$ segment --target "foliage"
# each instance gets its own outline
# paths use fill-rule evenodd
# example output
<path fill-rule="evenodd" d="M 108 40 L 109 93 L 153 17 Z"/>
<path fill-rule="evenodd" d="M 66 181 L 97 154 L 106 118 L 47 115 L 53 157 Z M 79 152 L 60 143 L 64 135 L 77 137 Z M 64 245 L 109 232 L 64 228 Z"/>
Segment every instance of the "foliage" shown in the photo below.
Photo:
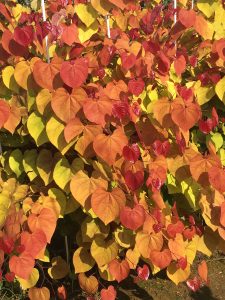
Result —
<path fill-rule="evenodd" d="M 207 266 L 204 261 L 198 266 L 199 277 L 190 280 L 190 268 L 198 251 L 210 256 L 215 249 L 225 250 L 225 240 L 224 162 L 225 62 L 225 12 L 222 1 L 198 2 L 195 10 L 191 10 L 187 1 L 180 0 L 178 10 L 174 11 L 170 2 L 118 0 L 82 0 L 70 1 L 54 0 L 47 3 L 47 21 L 43 21 L 38 1 L 31 1 L 31 9 L 12 1 L 0 2 L 1 27 L 0 58 L 1 67 L 0 116 L 2 154 L 1 158 L 0 233 L 0 260 L 3 278 L 9 282 L 17 279 L 31 300 L 48 299 L 57 291 L 59 299 L 66 299 L 66 289 L 61 283 L 77 275 L 80 286 L 88 296 L 94 296 L 100 288 L 100 299 L 116 299 L 116 289 L 111 285 L 101 288 L 102 280 L 122 282 L 134 269 L 137 275 L 135 281 L 148 279 L 149 275 L 165 269 L 169 278 L 175 283 L 185 281 L 194 292 L 203 284 L 208 284 Z M 65 237 L 66 251 L 61 254 L 54 245 L 54 238 Z M 110 38 L 108 32 L 106 18 L 110 20 Z M 178 16 L 174 25 L 174 14 Z"/>

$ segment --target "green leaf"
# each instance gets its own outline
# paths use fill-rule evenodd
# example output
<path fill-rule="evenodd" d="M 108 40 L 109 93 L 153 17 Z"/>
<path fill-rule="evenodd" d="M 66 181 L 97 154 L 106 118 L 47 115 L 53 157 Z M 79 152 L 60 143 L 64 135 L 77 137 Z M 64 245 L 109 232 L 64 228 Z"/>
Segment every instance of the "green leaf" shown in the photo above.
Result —
<path fill-rule="evenodd" d="M 219 81 L 218 81 L 215 87 L 215 89 L 216 93 L 221 101 L 225 104 L 225 76 Z"/>
<path fill-rule="evenodd" d="M 31 149 L 33 150 L 26 150 L 24 154 L 23 161 L 23 165 L 24 169 L 27 174 L 28 178 L 29 176 L 30 181 L 34 180 L 38 175 L 38 171 L 36 167 L 36 162 L 38 154 L 36 149 Z"/>
<path fill-rule="evenodd" d="M 206 140 L 207 144 L 210 140 L 213 143 L 216 149 L 217 152 L 223 145 L 223 136 L 219 133 L 215 133 L 209 136 L 207 136 Z"/>
<path fill-rule="evenodd" d="M 16 175 L 18 178 L 21 175 L 24 170 L 23 165 L 23 156 L 22 152 L 18 149 L 17 149 L 13 151 L 12 151 L 9 157 L 9 165 L 11 169 Z"/>

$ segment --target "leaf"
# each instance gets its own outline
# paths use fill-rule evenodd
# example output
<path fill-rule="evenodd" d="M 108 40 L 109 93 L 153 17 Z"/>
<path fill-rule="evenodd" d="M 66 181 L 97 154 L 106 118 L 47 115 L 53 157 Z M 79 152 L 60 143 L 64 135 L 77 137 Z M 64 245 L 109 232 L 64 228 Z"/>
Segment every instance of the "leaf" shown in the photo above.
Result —
<path fill-rule="evenodd" d="M 25 47 L 32 43 L 34 37 L 33 26 L 31 25 L 24 25 L 21 27 L 16 27 L 14 31 L 14 38 L 17 43 Z"/>
<path fill-rule="evenodd" d="M 93 241 L 91 245 L 91 249 L 90 249 L 92 257 L 94 258 L 98 266 L 99 267 L 100 267 L 109 263 L 114 259 L 115 259 L 118 253 L 119 247 L 117 243 L 113 240 L 104 241 L 104 239 L 100 237 L 96 237 Z"/>
<path fill-rule="evenodd" d="M 10 197 L 9 199 L 8 195 L 4 195 L 2 192 L 0 195 L 0 227 L 1 229 L 4 224 L 6 219 L 6 216 L 7 218 L 9 207 L 10 209 L 11 202 Z"/>
<path fill-rule="evenodd" d="M 52 267 L 48 268 L 48 273 L 51 278 L 57 280 L 64 278 L 69 272 L 69 267 L 65 260 L 60 256 L 56 256 L 58 257 L 54 257 L 51 261 Z"/>
<path fill-rule="evenodd" d="M 113 189 L 112 192 L 108 192 L 101 188 L 97 188 L 93 193 L 91 199 L 91 205 L 94 212 L 104 223 L 106 225 L 113 221 L 118 217 L 119 217 L 120 211 L 123 206 L 125 206 L 126 199 L 125 195 L 121 189 L 117 188 Z"/>
<path fill-rule="evenodd" d="M 215 91 L 220 100 L 224 103 L 225 103 L 225 76 L 217 82 L 215 87 Z"/>
<path fill-rule="evenodd" d="M 46 208 L 42 208 L 39 214 L 38 215 L 33 213 L 29 215 L 27 222 L 28 222 L 28 225 L 31 231 L 34 232 L 39 229 L 43 231 L 45 234 L 47 238 L 47 242 L 49 243 L 50 242 L 56 226 L 56 223 L 57 219 L 54 212 L 53 213 L 52 209 Z"/>
<path fill-rule="evenodd" d="M 144 172 L 142 171 L 132 172 L 131 170 L 127 170 L 129 171 L 126 171 L 125 176 L 124 176 L 126 184 L 131 191 L 135 191 L 141 187 L 143 185 L 144 181 Z"/>
<path fill-rule="evenodd" d="M 198 273 L 203 282 L 206 282 L 204 283 L 208 284 L 208 269 L 207 264 L 205 260 L 203 260 L 198 266 Z"/>
<path fill-rule="evenodd" d="M 225 170 L 217 167 L 216 166 L 211 168 L 210 168 L 208 172 L 209 177 L 209 181 L 212 186 L 221 193 L 224 193 L 225 191 Z"/>
<path fill-rule="evenodd" d="M 31 233 L 30 233 L 26 231 L 22 232 L 21 237 L 21 246 L 22 244 L 25 248 L 25 251 L 31 255 L 34 258 L 46 247 L 47 243 L 47 239 L 45 234 L 43 230 L 38 229 Z"/>
<path fill-rule="evenodd" d="M 89 40 L 94 34 L 98 32 L 99 26 L 99 24 L 96 20 L 91 26 L 87 28 L 85 25 L 79 25 L 78 29 L 78 33 L 79 39 L 81 43 L 82 44 Z"/>
<path fill-rule="evenodd" d="M 177 270 L 176 264 L 177 263 L 173 262 L 167 267 L 167 276 L 177 285 L 178 283 L 186 281 L 187 279 L 190 275 L 190 264 L 187 264 L 187 266 L 184 270 L 180 268 L 178 269 Z"/>
<path fill-rule="evenodd" d="M 30 289 L 29 290 L 28 295 L 30 299 L 31 300 L 50 300 L 50 292 L 48 288 L 44 287 L 39 288 L 33 287 Z"/>
<path fill-rule="evenodd" d="M 137 269 L 138 279 L 145 280 L 145 281 L 148 280 L 150 273 L 149 267 L 148 267 L 145 263 L 143 267 L 138 267 Z"/>
<path fill-rule="evenodd" d="M 73 24 L 68 25 L 64 24 L 61 24 L 63 31 L 61 37 L 61 41 L 68 45 L 68 46 L 72 46 L 73 43 L 77 41 L 78 37 L 78 29 L 76 25 L 72 23 Z"/>
<path fill-rule="evenodd" d="M 197 15 L 196 13 L 196 17 L 194 27 L 197 33 L 201 36 L 206 40 L 208 39 L 212 39 L 213 33 L 214 33 L 213 24 L 209 22 L 208 23 L 202 15 Z"/>
<path fill-rule="evenodd" d="M 140 155 L 140 150 L 138 146 L 138 144 L 133 144 L 129 146 L 129 145 L 124 146 L 123 151 L 123 153 L 124 159 L 130 162 L 135 163 L 138 159 Z"/>
<path fill-rule="evenodd" d="M 140 258 L 140 254 L 136 247 L 132 250 L 133 249 L 128 249 L 126 253 L 126 258 L 130 267 L 130 269 L 136 269 L 138 263 Z"/>
<path fill-rule="evenodd" d="M 3 82 L 8 89 L 13 91 L 18 94 L 20 89 L 15 79 L 14 74 L 14 68 L 11 66 L 6 66 L 2 71 L 2 78 Z"/>
<path fill-rule="evenodd" d="M 65 127 L 64 132 L 65 141 L 69 143 L 72 139 L 76 137 L 82 133 L 85 127 L 80 120 L 81 119 L 74 117 L 76 118 L 71 119 Z"/>
<path fill-rule="evenodd" d="M 23 166 L 24 170 L 31 181 L 35 179 L 38 175 L 38 173 L 36 165 L 36 161 L 38 156 L 36 148 L 31 150 L 27 150 L 24 152 L 23 159 Z"/>
<path fill-rule="evenodd" d="M 53 178 L 56 184 L 63 190 L 67 193 L 69 192 L 69 183 L 71 179 L 71 172 L 70 165 L 68 161 L 65 157 L 62 157 L 56 164 L 54 168 L 53 174 Z"/>
<path fill-rule="evenodd" d="M 33 269 L 28 279 L 26 280 L 25 280 L 21 278 L 17 277 L 18 282 L 19 280 L 20 285 L 23 290 L 29 289 L 35 286 L 39 279 L 39 273 L 38 269 L 34 268 Z"/>
<path fill-rule="evenodd" d="M 116 298 L 117 293 L 115 289 L 111 284 L 107 289 L 102 289 L 100 294 L 101 296 L 101 300 L 115 300 Z"/>
<path fill-rule="evenodd" d="M 23 162 L 23 156 L 22 152 L 18 149 L 12 151 L 9 157 L 9 165 L 11 169 L 16 175 L 18 177 L 22 174 L 24 170 L 22 160 Z"/>
<path fill-rule="evenodd" d="M 94 141 L 93 146 L 94 150 L 99 157 L 101 158 L 110 165 L 113 165 L 118 158 L 122 155 L 122 153 L 124 146 L 128 143 L 126 135 L 125 135 L 121 129 L 116 129 L 113 133 L 112 135 L 107 136 L 104 134 L 99 134 Z"/>
<path fill-rule="evenodd" d="M 120 214 L 120 220 L 123 226 L 124 226 L 129 229 L 134 230 L 136 230 L 144 224 L 145 218 L 145 211 L 142 205 L 135 205 L 133 209 L 129 207 L 126 206 L 121 209 Z"/>
<path fill-rule="evenodd" d="M 15 132 L 16 128 L 19 124 L 21 120 L 21 109 L 18 104 L 17 100 L 14 98 L 12 98 L 10 102 L 10 114 L 7 120 L 4 124 L 4 128 L 10 132 L 12 135 Z"/>
<path fill-rule="evenodd" d="M 79 273 L 83 273 L 88 271 L 92 269 L 95 264 L 95 262 L 88 250 L 82 247 L 80 247 L 74 252 L 73 259 L 73 263 L 75 270 L 75 274 Z"/>
<path fill-rule="evenodd" d="M 47 121 L 46 128 L 46 132 L 49 140 L 62 154 L 63 155 L 69 150 L 73 143 L 74 142 L 68 143 L 67 143 L 64 137 L 64 128 L 65 128 L 62 122 L 61 122 L 53 116 Z"/>
<path fill-rule="evenodd" d="M 36 99 L 36 103 L 38 111 L 41 115 L 45 114 L 47 108 L 49 103 L 50 103 L 52 98 L 52 94 L 50 93 L 48 89 L 43 89 L 37 94 Z"/>
<path fill-rule="evenodd" d="M 83 110 L 86 117 L 89 121 L 95 123 L 104 127 L 107 122 L 107 119 L 111 116 L 112 112 L 112 106 L 113 104 L 111 100 L 106 97 L 101 97 L 98 99 L 89 99 L 83 102 Z"/>
<path fill-rule="evenodd" d="M 62 86 L 62 81 L 60 77 L 61 61 L 60 59 L 56 59 L 51 61 L 51 63 L 46 63 L 41 60 L 36 61 L 33 66 L 33 75 L 36 82 L 40 87 L 50 90 L 50 91 Z"/>
<path fill-rule="evenodd" d="M 60 71 L 60 75 L 64 83 L 68 85 L 69 87 L 76 88 L 80 87 L 86 80 L 88 75 L 88 63 L 87 59 L 83 58 L 78 58 L 78 59 L 70 61 L 64 61 L 62 64 Z"/>
<path fill-rule="evenodd" d="M 145 85 L 144 81 L 140 78 L 136 79 L 133 79 L 129 80 L 128 84 L 128 88 L 131 94 L 136 95 L 134 96 L 138 96 L 143 92 Z"/>
<path fill-rule="evenodd" d="M 3 126 L 8 119 L 10 115 L 10 107 L 7 102 L 4 101 L 0 99 L 0 129 Z"/>
<path fill-rule="evenodd" d="M 161 269 L 163 269 L 170 265 L 172 258 L 171 253 L 169 249 L 165 249 L 161 251 L 153 250 L 151 251 L 150 255 L 150 259 L 153 264 Z"/>
<path fill-rule="evenodd" d="M 66 89 L 62 88 L 60 88 L 53 92 L 52 96 L 51 105 L 53 110 L 58 118 L 64 122 L 67 123 L 74 118 L 78 111 L 80 110 L 82 101 L 86 99 L 87 95 L 85 91 L 81 88 L 74 89 L 73 88 L 72 93 L 68 93 Z"/>
<path fill-rule="evenodd" d="M 83 206 L 85 206 L 85 202 L 92 193 L 98 188 L 107 188 L 108 186 L 108 182 L 100 177 L 99 177 L 97 173 L 93 173 L 91 177 L 88 177 L 88 176 L 85 172 L 81 170 L 76 173 L 72 178 L 70 185 L 70 189 L 72 194 L 77 201 Z"/>
<path fill-rule="evenodd" d="M 130 272 L 130 268 L 128 262 L 125 260 L 120 261 L 116 259 L 113 259 L 109 264 L 109 270 L 110 272 L 117 281 L 118 283 L 127 278 Z"/>
<path fill-rule="evenodd" d="M 161 233 L 160 232 L 158 233 L 150 234 L 146 232 L 139 231 L 136 236 L 136 245 L 138 250 L 144 258 L 149 258 L 149 256 L 152 250 L 156 250 L 160 251 L 162 249 L 163 243 L 163 238 Z"/>
<path fill-rule="evenodd" d="M 98 12 L 99 13 L 104 16 L 106 16 L 112 8 L 114 6 L 107 0 L 91 0 L 91 3 L 92 5 Z M 111 300 L 110 298 L 109 300 Z"/>
<path fill-rule="evenodd" d="M 183 8 L 182 7 L 179 11 L 178 16 L 179 21 L 187 28 L 189 28 L 193 26 L 194 26 L 196 18 L 196 14 L 194 10 L 187 10 Z"/>
<path fill-rule="evenodd" d="M 95 9 L 94 10 L 92 6 L 93 5 L 80 3 L 75 6 L 75 11 L 79 18 L 83 23 L 85 26 L 89 27 L 94 23 L 98 16 L 98 15 Z"/>
<path fill-rule="evenodd" d="M 56 200 L 58 203 L 60 207 L 60 213 L 59 217 L 63 217 L 66 211 L 67 203 L 67 199 L 65 194 L 60 189 L 54 188 L 52 188 L 48 190 L 48 194 L 50 198 L 56 199 Z"/>
<path fill-rule="evenodd" d="M 38 61 L 38 59 L 37 57 L 33 57 L 30 61 L 26 60 L 23 60 L 17 63 L 15 67 L 14 74 L 15 79 L 18 85 L 22 87 L 23 89 L 28 90 L 32 85 L 31 81 L 33 81 L 32 70 L 33 70 L 33 66 L 36 61 Z"/>
<path fill-rule="evenodd" d="M 45 143 L 48 142 L 48 138 L 46 134 L 46 128 L 45 121 L 41 115 L 37 112 L 34 112 L 30 114 L 27 121 L 27 127 L 30 134 L 33 138 L 38 146 L 40 146 Z"/>
<path fill-rule="evenodd" d="M 52 171 L 53 165 L 53 159 L 51 151 L 50 151 L 46 149 L 41 149 L 37 158 L 36 164 L 38 172 L 44 183 L 46 187 L 51 181 L 52 183 L 53 177 Z"/>
<path fill-rule="evenodd" d="M 80 284 L 81 289 L 82 289 L 88 294 L 95 294 L 97 292 L 98 288 L 98 281 L 95 276 L 92 275 L 88 277 L 84 274 L 86 273 L 80 273 L 78 276 L 79 286 Z"/>
<path fill-rule="evenodd" d="M 90 243 L 96 237 L 102 237 L 103 239 L 107 237 L 109 233 L 109 226 L 105 226 L 99 219 L 93 219 L 89 216 L 88 215 L 84 221 L 83 221 L 81 225 L 82 241 L 86 243 Z"/>
<path fill-rule="evenodd" d="M 223 202 L 223 203 L 221 206 L 220 223 L 221 225 L 225 227 L 225 202 Z"/>
<path fill-rule="evenodd" d="M 198 104 L 194 103 L 187 103 L 189 102 L 184 103 L 182 99 L 177 99 L 172 103 L 171 108 L 172 108 L 171 115 L 172 119 L 176 125 L 178 125 L 182 130 L 187 131 L 191 128 L 198 122 L 201 117 L 201 110 Z"/>
<path fill-rule="evenodd" d="M 24 251 L 23 253 L 18 256 L 13 255 L 10 259 L 9 262 L 9 267 L 10 271 L 15 273 L 15 275 L 25 280 L 28 280 L 31 274 L 35 264 L 35 261 L 33 257 L 28 252 Z"/>

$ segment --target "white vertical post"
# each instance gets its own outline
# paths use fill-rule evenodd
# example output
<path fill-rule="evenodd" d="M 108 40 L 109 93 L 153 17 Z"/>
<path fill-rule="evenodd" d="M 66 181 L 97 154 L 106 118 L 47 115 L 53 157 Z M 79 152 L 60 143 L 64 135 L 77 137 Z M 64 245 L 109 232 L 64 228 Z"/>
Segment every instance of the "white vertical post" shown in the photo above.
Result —
<path fill-rule="evenodd" d="M 174 24 L 176 24 L 177 20 L 177 13 L 175 10 L 174 19 Z M 177 0 L 174 0 L 174 10 L 178 9 L 177 8 Z"/>
<path fill-rule="evenodd" d="M 48 36 L 45 37 L 46 52 L 47 62 L 50 63 L 49 50 L 48 40 Z M 45 1 L 43 0 L 41 0 L 41 4 L 42 12 L 43 21 L 46 21 L 46 14 L 45 5 Z"/>
<path fill-rule="evenodd" d="M 194 0 L 192 0 L 191 7 L 191 9 L 194 9 Z"/>
<path fill-rule="evenodd" d="M 110 26 L 110 21 L 108 13 L 105 18 L 106 20 L 107 32 L 107 36 L 110 40 L 111 37 Z"/>

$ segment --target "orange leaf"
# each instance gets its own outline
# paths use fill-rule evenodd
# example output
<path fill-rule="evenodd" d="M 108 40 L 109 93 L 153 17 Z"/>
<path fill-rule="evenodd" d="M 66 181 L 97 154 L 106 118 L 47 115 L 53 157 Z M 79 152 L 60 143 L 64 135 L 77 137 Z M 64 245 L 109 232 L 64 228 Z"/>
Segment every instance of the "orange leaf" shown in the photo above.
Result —
<path fill-rule="evenodd" d="M 72 179 L 70 185 L 70 189 L 72 194 L 77 201 L 83 206 L 85 206 L 85 202 L 92 193 L 98 188 L 107 188 L 108 184 L 106 180 L 105 180 L 99 176 L 99 173 L 95 172 L 94 171 L 91 177 L 89 177 L 84 171 L 80 170 L 82 171 L 78 171 Z"/>
<path fill-rule="evenodd" d="M 73 24 L 69 25 L 61 24 L 62 29 L 63 27 L 63 32 L 61 36 L 61 41 L 65 43 L 70 46 L 75 42 L 77 41 L 78 37 L 78 29 L 76 25 L 72 23 Z"/>
<path fill-rule="evenodd" d="M 163 243 L 163 238 L 161 233 L 162 232 L 149 234 L 148 232 L 141 232 L 141 231 L 137 233 L 136 238 L 136 244 L 139 251 L 144 258 L 149 258 L 150 254 L 152 250 L 156 250 L 160 251 L 162 249 Z"/>
<path fill-rule="evenodd" d="M 160 268 L 160 269 L 164 269 L 165 268 L 171 263 L 172 259 L 171 253 L 169 249 L 165 249 L 161 251 L 162 252 L 156 250 L 152 250 L 150 254 L 150 259 L 154 265 Z"/>
<path fill-rule="evenodd" d="M 22 278 L 23 279 L 27 280 L 29 277 L 35 264 L 35 261 L 31 254 L 26 251 L 23 252 L 23 253 L 18 256 L 13 255 L 10 259 L 9 261 L 9 265 L 10 271 L 15 273 L 15 275 Z"/>
<path fill-rule="evenodd" d="M 225 227 L 225 202 L 223 202 L 221 206 L 221 208 L 220 221 L 221 225 Z"/>
<path fill-rule="evenodd" d="M 69 93 L 66 89 L 62 88 L 59 88 L 53 93 L 51 103 L 52 108 L 58 118 L 66 123 L 67 123 L 72 119 L 73 119 L 81 107 L 81 102 L 87 98 L 87 95 L 85 91 L 81 88 L 73 89 L 72 93 Z"/>
<path fill-rule="evenodd" d="M 29 290 L 28 295 L 30 300 L 49 300 L 50 298 L 50 293 L 49 289 L 45 287 L 39 288 L 34 287 L 30 289 Z"/>
<path fill-rule="evenodd" d="M 208 282 L 208 269 L 207 264 L 205 260 L 203 260 L 198 266 L 198 273 L 202 280 L 207 284 Z"/>
<path fill-rule="evenodd" d="M 21 237 L 21 245 L 24 245 L 25 247 L 25 251 L 27 251 L 34 259 L 38 255 L 43 248 L 45 248 L 45 247 L 47 243 L 47 239 L 45 233 L 41 230 L 37 229 L 37 230 L 30 234 L 30 233 L 26 231 L 22 232 Z"/>
<path fill-rule="evenodd" d="M 113 133 L 113 134 L 108 136 L 104 134 L 99 134 L 94 141 L 93 146 L 94 150 L 98 156 L 108 163 L 109 165 L 113 165 L 118 158 L 122 155 L 123 148 L 126 144 L 127 146 L 128 141 L 126 136 L 121 129 L 116 129 Z"/>
<path fill-rule="evenodd" d="M 45 234 L 47 238 L 47 242 L 49 243 L 50 242 L 56 226 L 57 219 L 54 212 L 53 213 L 52 209 L 46 208 L 42 208 L 39 214 L 36 214 L 32 213 L 28 218 L 28 225 L 31 231 L 34 232 L 39 229 L 43 231 Z"/>
<path fill-rule="evenodd" d="M 98 288 L 98 282 L 95 276 L 86 277 L 85 273 L 81 273 L 78 275 L 78 279 L 80 287 L 88 294 L 95 294 L 97 292 Z"/>
<path fill-rule="evenodd" d="M 67 143 L 68 143 L 74 138 L 79 135 L 83 132 L 85 126 L 84 126 L 80 120 L 81 119 L 74 117 L 76 118 L 71 119 L 67 124 L 64 130 L 64 136 Z"/>
<path fill-rule="evenodd" d="M 115 289 L 111 284 L 107 289 L 102 289 L 100 295 L 101 293 L 101 300 L 115 300 L 116 298 L 117 293 Z"/>
<path fill-rule="evenodd" d="M 55 89 L 58 87 L 62 86 L 62 82 L 60 76 L 61 60 L 59 59 L 55 59 L 50 62 L 52 63 L 46 63 L 41 60 L 38 60 L 38 61 L 34 63 L 33 70 L 33 75 L 35 80 L 40 87 L 45 88 L 51 90 Z"/>
<path fill-rule="evenodd" d="M 177 98 L 172 104 L 171 109 L 172 109 L 171 114 L 172 119 L 176 125 L 178 125 L 182 130 L 187 131 L 195 125 L 201 117 L 201 110 L 198 104 L 196 103 L 191 103 L 185 102 L 181 99 Z"/>
<path fill-rule="evenodd" d="M 113 277 L 119 282 L 120 282 L 129 276 L 130 268 L 128 262 L 125 260 L 120 261 L 116 259 L 113 259 L 109 264 L 109 270 Z"/>
<path fill-rule="evenodd" d="M 3 126 L 8 119 L 10 115 L 10 107 L 7 102 L 6 102 L 2 100 L 0 100 L 0 129 Z"/>
<path fill-rule="evenodd" d="M 209 177 L 209 181 L 212 186 L 221 193 L 224 193 L 225 191 L 225 170 L 217 167 L 213 167 L 208 170 Z"/>
<path fill-rule="evenodd" d="M 196 18 L 196 14 L 194 10 L 187 10 L 183 8 L 182 7 L 179 11 L 178 16 L 179 21 L 187 28 L 188 28 L 192 27 L 195 23 Z"/>
<path fill-rule="evenodd" d="M 107 116 L 108 118 L 111 116 L 113 103 L 111 100 L 106 97 L 102 97 L 98 99 L 89 99 L 83 103 L 83 107 L 84 113 L 87 119 L 91 122 L 95 123 L 104 127 L 107 121 Z"/>
<path fill-rule="evenodd" d="M 113 221 L 119 216 L 121 208 L 125 206 L 126 199 L 125 195 L 121 189 L 117 188 L 116 188 L 111 191 L 113 192 L 108 192 L 103 189 L 98 189 L 93 192 L 91 199 L 91 205 L 93 210 L 98 217 L 103 221 L 105 225 Z"/>

